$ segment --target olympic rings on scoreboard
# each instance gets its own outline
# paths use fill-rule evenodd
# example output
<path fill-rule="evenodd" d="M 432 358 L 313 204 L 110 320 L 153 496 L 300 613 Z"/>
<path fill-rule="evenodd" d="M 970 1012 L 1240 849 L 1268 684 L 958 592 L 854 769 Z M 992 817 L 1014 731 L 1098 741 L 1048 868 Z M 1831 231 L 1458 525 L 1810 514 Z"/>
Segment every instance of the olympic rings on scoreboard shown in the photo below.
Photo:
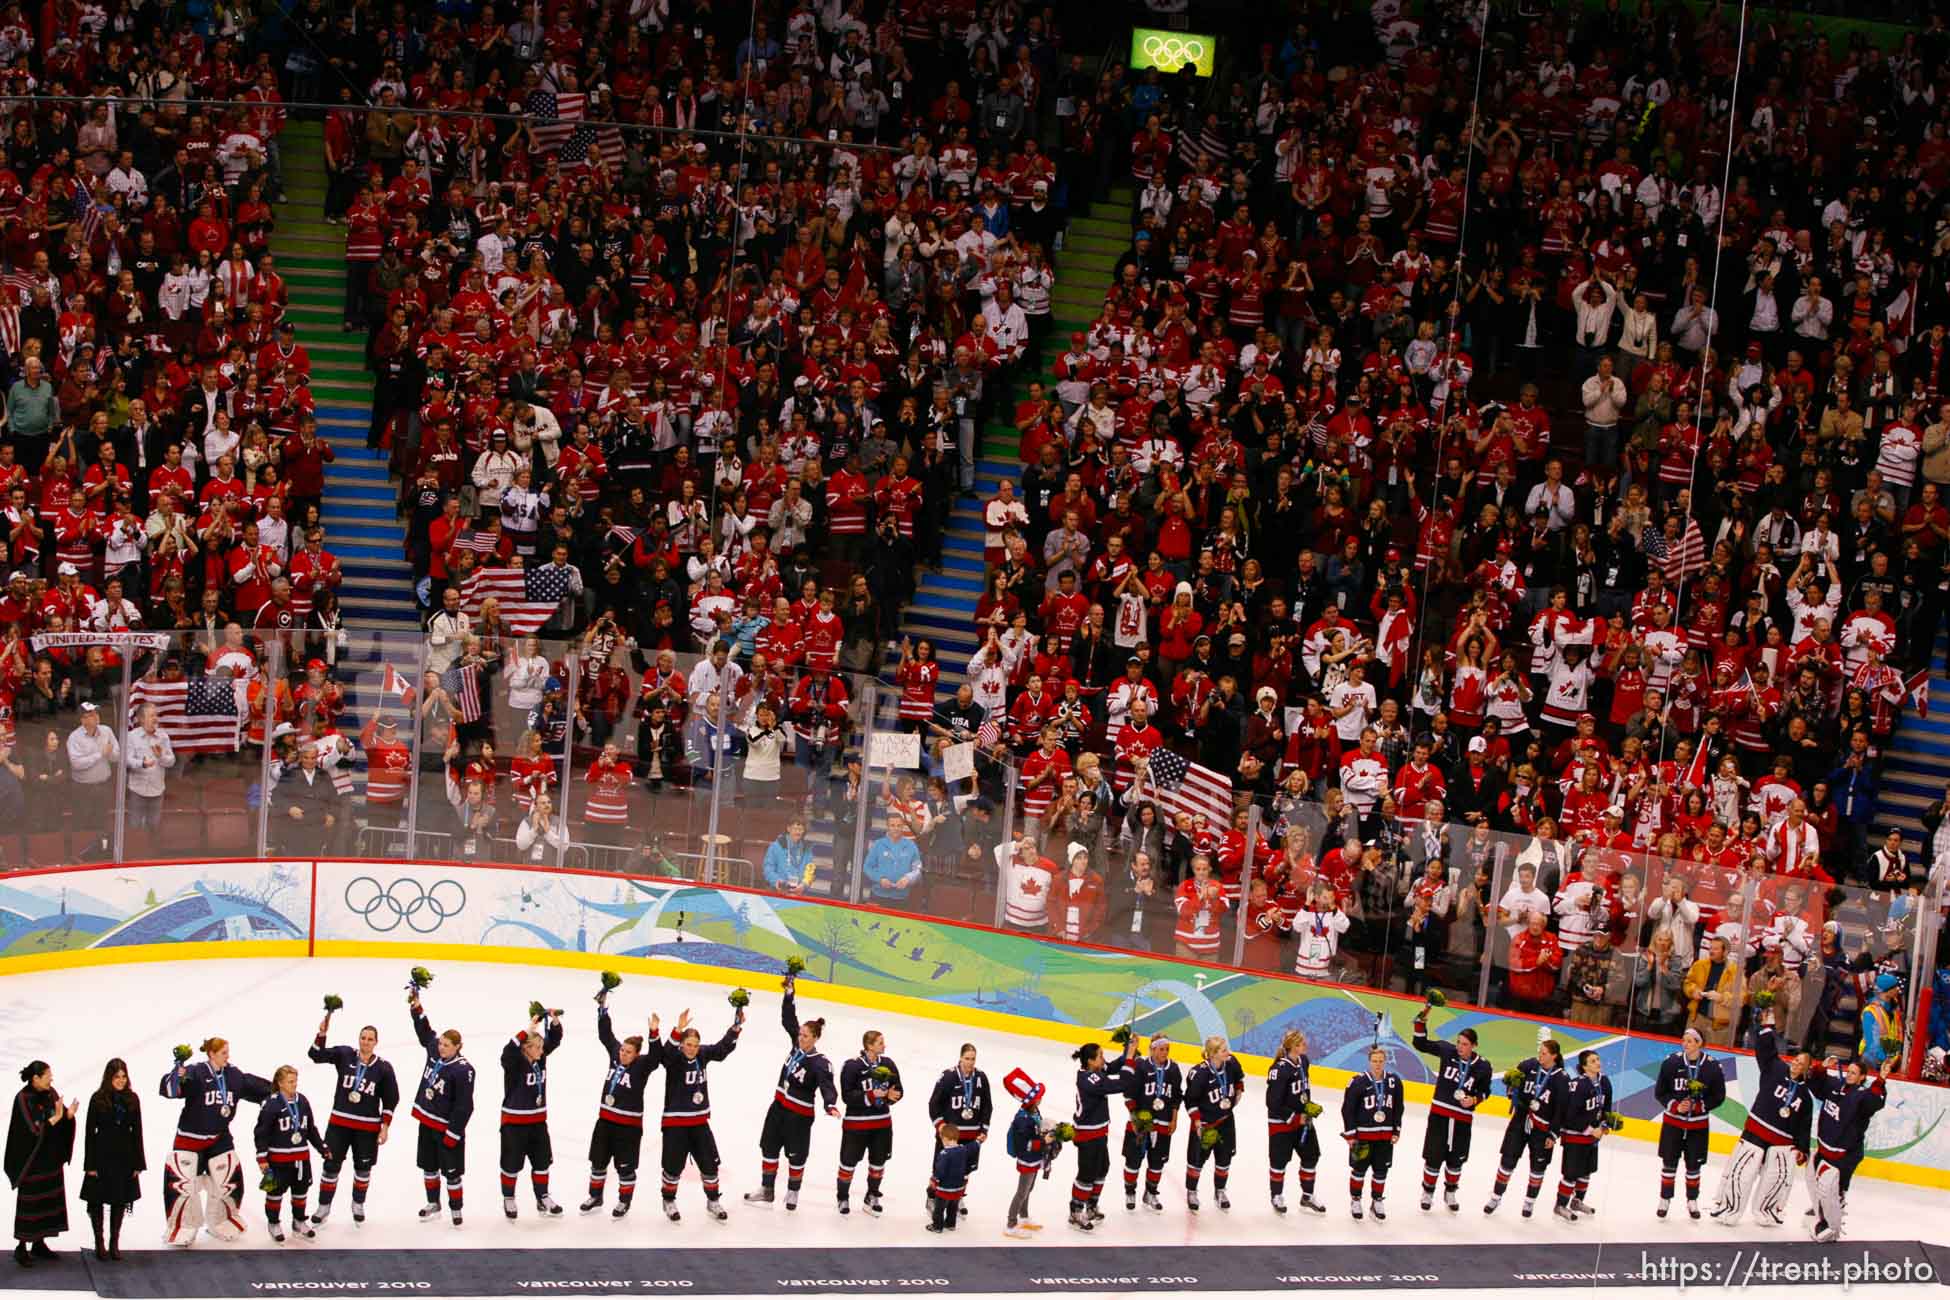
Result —
<path fill-rule="evenodd" d="M 370 929 L 378 933 L 390 933 L 403 923 L 416 933 L 429 934 L 439 929 L 442 923 L 463 911 L 467 902 L 466 889 L 452 878 L 439 880 L 429 887 L 412 877 L 401 877 L 385 887 L 373 876 L 360 876 L 348 882 L 342 898 L 347 909 L 364 920 Z"/>
<path fill-rule="evenodd" d="M 1143 40 L 1142 51 L 1159 67 L 1175 68 L 1186 63 L 1199 63 L 1206 55 L 1206 49 L 1202 40 L 1165 34 L 1152 34 Z"/>

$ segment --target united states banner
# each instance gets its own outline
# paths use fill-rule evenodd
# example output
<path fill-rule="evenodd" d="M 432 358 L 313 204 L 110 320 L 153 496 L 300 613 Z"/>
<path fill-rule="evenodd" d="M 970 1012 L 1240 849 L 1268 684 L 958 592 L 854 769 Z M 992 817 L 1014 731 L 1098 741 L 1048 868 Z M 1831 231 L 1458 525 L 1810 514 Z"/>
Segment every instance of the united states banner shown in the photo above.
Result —
<path fill-rule="evenodd" d="M 496 600 L 504 623 L 517 633 L 533 632 L 555 615 L 569 589 L 569 575 L 566 569 L 545 565 L 534 569 L 488 568 L 476 570 L 466 578 L 462 586 L 463 612 L 471 619 L 478 617 L 483 604 L 490 596 Z"/>
<path fill-rule="evenodd" d="M 620 164 L 625 151 L 621 128 L 615 122 L 595 122 L 588 119 L 589 97 L 582 92 L 563 92 L 542 88 L 531 93 L 523 104 L 530 117 L 531 132 L 538 152 L 557 155 L 565 167 L 588 163 Z"/>
<path fill-rule="evenodd" d="M 482 715 L 480 691 L 480 671 L 477 665 L 470 664 L 448 670 L 440 679 L 460 723 L 469 724 L 479 721 Z"/>
<path fill-rule="evenodd" d="M 1147 769 L 1148 783 L 1156 794 L 1159 808 L 1174 817 L 1181 812 L 1205 817 L 1214 828 L 1225 829 L 1232 825 L 1234 806 L 1230 777 L 1186 759 L 1172 750 L 1161 748 L 1150 754 Z"/>
<path fill-rule="evenodd" d="M 133 683 L 130 694 L 130 725 L 136 723 L 141 705 L 148 703 L 156 706 L 158 726 L 178 753 L 227 753 L 239 750 L 248 700 L 239 679 L 200 677 L 174 681 L 144 678 Z"/>

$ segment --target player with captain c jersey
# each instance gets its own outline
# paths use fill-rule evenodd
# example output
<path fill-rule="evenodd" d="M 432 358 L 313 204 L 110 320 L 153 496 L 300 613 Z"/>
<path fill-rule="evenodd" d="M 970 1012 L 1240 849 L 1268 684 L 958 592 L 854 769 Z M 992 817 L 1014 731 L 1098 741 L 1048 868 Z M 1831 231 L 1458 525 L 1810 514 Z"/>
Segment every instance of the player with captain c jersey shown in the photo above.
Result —
<path fill-rule="evenodd" d="M 331 1213 L 340 1171 L 349 1154 L 353 1165 L 351 1215 L 355 1224 L 364 1222 L 366 1201 L 378 1148 L 386 1140 L 401 1095 L 392 1065 L 375 1054 L 379 1031 L 372 1024 L 360 1028 L 357 1047 L 326 1045 L 332 1012 L 327 1010 L 307 1055 L 311 1061 L 335 1067 L 334 1099 L 324 1136 L 326 1145 L 314 1224 L 323 1224 Z"/>
<path fill-rule="evenodd" d="M 1344 1091 L 1342 1105 L 1343 1136 L 1349 1143 L 1351 1216 L 1357 1220 L 1363 1217 L 1361 1196 L 1365 1180 L 1370 1196 L 1369 1207 L 1377 1221 L 1385 1220 L 1385 1190 L 1395 1145 L 1399 1139 L 1405 1104 L 1402 1078 L 1387 1069 L 1387 1051 L 1377 1044 L 1369 1050 L 1367 1071 L 1353 1079 Z"/>
<path fill-rule="evenodd" d="M 1685 1183 L 1687 1207 L 1691 1219 L 1700 1220 L 1699 1197 L 1702 1171 L 1707 1157 L 1710 1116 L 1726 1098 L 1726 1082 L 1723 1067 L 1703 1050 L 1704 1039 L 1699 1030 L 1689 1027 L 1684 1033 L 1681 1051 L 1669 1055 L 1662 1063 L 1655 1084 L 1655 1098 L 1662 1107 L 1659 1146 L 1661 1170 L 1658 1218 L 1668 1217 L 1682 1158 L 1686 1166 Z"/>

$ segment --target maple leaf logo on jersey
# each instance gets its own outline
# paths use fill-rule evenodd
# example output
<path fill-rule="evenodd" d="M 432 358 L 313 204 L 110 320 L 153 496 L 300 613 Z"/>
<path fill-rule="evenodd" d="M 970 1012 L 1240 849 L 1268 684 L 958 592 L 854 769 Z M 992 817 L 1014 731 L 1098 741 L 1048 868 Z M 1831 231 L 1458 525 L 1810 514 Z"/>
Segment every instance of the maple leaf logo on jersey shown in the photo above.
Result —
<path fill-rule="evenodd" d="M 1023 893 L 1030 896 L 1035 896 L 1043 893 L 1043 888 L 1039 880 L 1033 876 L 1029 876 L 1023 881 L 1020 888 Z"/>

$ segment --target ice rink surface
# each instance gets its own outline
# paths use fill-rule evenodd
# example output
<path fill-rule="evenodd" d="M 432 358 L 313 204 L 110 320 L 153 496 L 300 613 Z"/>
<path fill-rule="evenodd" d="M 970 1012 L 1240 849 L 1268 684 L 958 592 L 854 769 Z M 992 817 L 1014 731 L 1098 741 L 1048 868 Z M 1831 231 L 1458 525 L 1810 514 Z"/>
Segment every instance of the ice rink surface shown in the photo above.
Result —
<path fill-rule="evenodd" d="M 1427 1108 L 1411 1102 L 1382 1223 L 1350 1219 L 1337 1089 L 1315 1088 L 1325 1109 L 1319 1190 L 1327 1215 L 1270 1209 L 1261 1080 L 1248 1076 L 1227 1213 L 1214 1208 L 1208 1167 L 1199 1214 L 1185 1209 L 1182 1127 L 1163 1185 L 1164 1212 L 1124 1209 L 1116 1124 L 1103 1224 L 1086 1234 L 1065 1224 L 1072 1151 L 1034 1192 L 1032 1210 L 1045 1229 L 1028 1243 L 1001 1235 L 1015 1173 L 1000 1144 L 1014 1106 L 1001 1081 L 1015 1067 L 1048 1086 L 1045 1115 L 1069 1119 L 1076 1068 L 1064 1043 L 824 1002 L 809 985 L 799 1014 L 828 1019 L 822 1046 L 837 1071 L 868 1029 L 879 1029 L 909 1088 L 896 1113 L 884 1218 L 835 1211 L 838 1120 L 818 1118 L 800 1209 L 746 1206 L 742 1194 L 759 1186 L 758 1132 L 786 1051 L 776 979 L 755 982 L 744 1035 L 731 1058 L 709 1068 L 728 1223 L 708 1219 L 694 1168 L 680 1191 L 681 1224 L 662 1217 L 656 1181 L 661 1073 L 653 1077 L 637 1204 L 627 1219 L 575 1213 L 587 1187 L 587 1147 L 607 1059 L 595 1036 L 594 971 L 442 962 L 424 1000 L 435 1027 L 460 1029 L 477 1072 L 477 1114 L 468 1131 L 466 1226 L 424 1222 L 407 1102 L 378 1161 L 364 1226 L 349 1220 L 350 1169 L 316 1241 L 278 1246 L 267 1237 L 252 1165 L 243 1208 L 251 1231 L 236 1244 L 203 1238 L 188 1252 L 162 1246 L 160 1177 L 179 1107 L 156 1093 L 174 1044 L 225 1036 L 239 1068 L 268 1078 L 281 1063 L 299 1066 L 302 1089 L 322 1116 L 331 1108 L 332 1070 L 305 1060 L 328 992 L 344 998 L 330 1041 L 349 1044 L 371 1022 L 408 1095 L 424 1061 L 404 1004 L 405 960 L 238 960 L 108 966 L 8 976 L 0 985 L 0 1019 L 11 1063 L 47 1058 L 62 1094 L 85 1101 L 109 1056 L 124 1056 L 143 1101 L 149 1167 L 118 1265 L 77 1257 L 86 1234 L 80 1142 L 68 1175 L 73 1230 L 59 1241 L 66 1263 L 5 1273 L 4 1289 L 113 1295 L 670 1293 L 721 1294 L 861 1293 L 1284 1294 L 1315 1290 L 1471 1290 L 1478 1295 L 1617 1286 L 1807 1293 L 1808 1284 L 1883 1294 L 1941 1294 L 1936 1273 L 1887 1276 L 1865 1275 L 1915 1242 L 1950 1242 L 1942 1194 L 1865 1178 L 1853 1185 L 1845 1242 L 1817 1248 L 1806 1237 L 1806 1188 L 1798 1182 L 1785 1228 L 1737 1227 L 1655 1216 L 1659 1165 L 1649 1143 L 1608 1139 L 1589 1199 L 1600 1213 L 1573 1226 L 1550 1216 L 1554 1173 L 1533 1219 L 1520 1218 L 1522 1172 L 1498 1214 L 1484 1215 L 1504 1119 L 1486 1116 L 1462 1184 L 1462 1212 L 1419 1211 L 1419 1150 Z M 524 1172 L 516 1222 L 504 1218 L 498 1183 L 499 1050 L 525 1024 L 531 999 L 565 1009 L 566 1036 L 548 1071 L 553 1195 L 568 1208 L 562 1219 L 540 1219 Z M 995 1136 L 971 1185 L 968 1216 L 953 1237 L 927 1233 L 923 1202 L 932 1142 L 926 1096 L 963 1041 L 974 1042 L 997 1097 Z M 668 1029 L 686 1008 L 710 1043 L 733 1017 L 721 984 L 628 976 L 610 999 L 617 1036 L 642 1032 L 653 1011 Z M 244 1106 L 231 1131 L 247 1160 L 256 1108 Z M 1710 1211 L 1721 1158 L 1713 1158 L 1703 1200 Z M 0 1212 L 12 1215 L 11 1189 L 0 1191 Z M 464 1252 L 429 1263 L 424 1251 Z"/>

